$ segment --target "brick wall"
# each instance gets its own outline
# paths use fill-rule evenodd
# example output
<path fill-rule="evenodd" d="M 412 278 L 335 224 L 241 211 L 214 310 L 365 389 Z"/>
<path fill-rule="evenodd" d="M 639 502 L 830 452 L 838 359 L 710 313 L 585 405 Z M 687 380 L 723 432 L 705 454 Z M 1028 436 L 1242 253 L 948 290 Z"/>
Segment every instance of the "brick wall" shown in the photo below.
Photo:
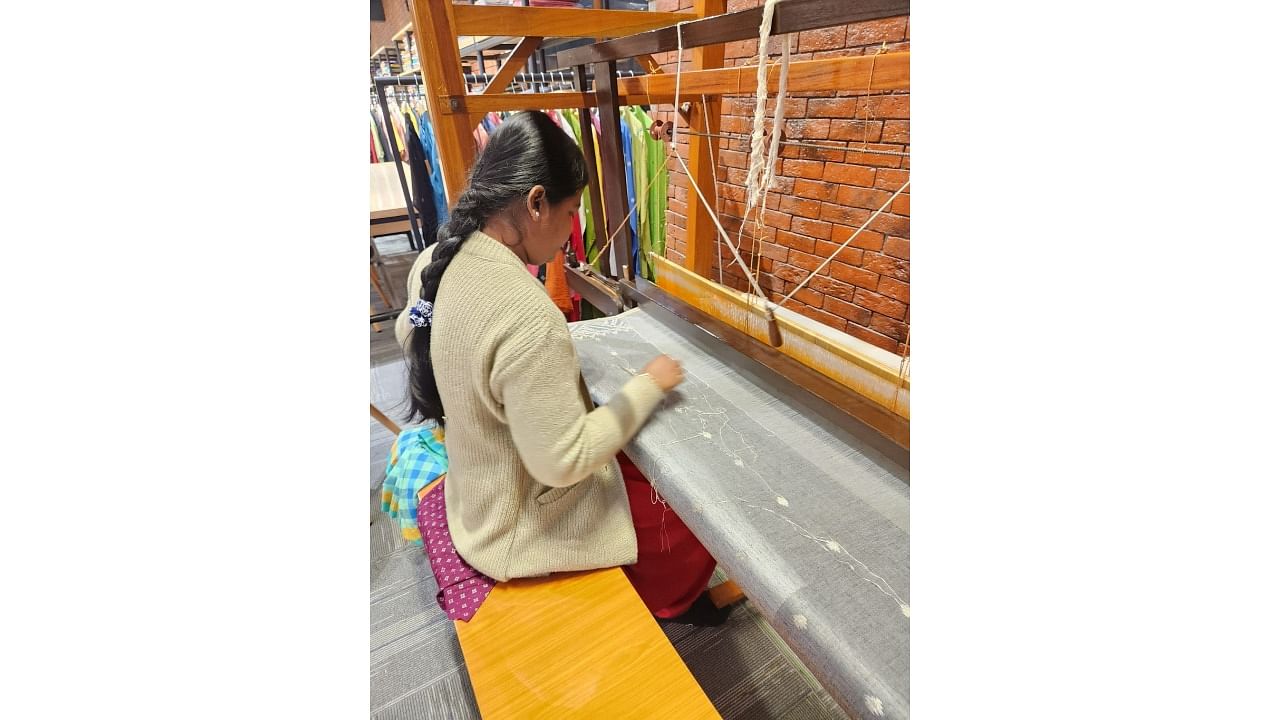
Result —
<path fill-rule="evenodd" d="M 781 149 L 777 180 L 768 197 L 762 228 L 750 221 L 743 233 L 742 258 L 760 270 L 759 284 L 777 300 L 797 286 L 907 180 L 910 157 L 783 145 Z M 908 189 L 846 249 L 787 304 L 788 308 L 898 354 L 904 354 L 910 318 L 910 198 Z M 859 97 L 848 91 L 790 93 L 786 105 L 786 139 L 822 143 L 854 140 L 861 149 L 909 153 L 909 94 L 905 91 Z M 909 50 L 909 18 L 902 17 L 805 32 L 792 39 L 792 61 L 874 54 L 884 45 L 887 51 Z M 750 144 L 744 139 L 720 139 L 720 164 L 718 171 L 720 214 L 726 230 L 736 240 L 745 203 L 745 180 Z M 669 198 L 667 257 L 682 263 L 687 249 L 685 233 L 688 204 L 699 202 L 679 164 L 672 159 Z M 755 99 L 752 95 L 724 99 L 720 131 L 749 134 Z M 711 276 L 741 290 L 748 290 L 746 278 L 725 247 Z M 756 64 L 757 39 L 726 44 L 725 64 L 733 66 Z M 692 0 L 658 0 L 655 9 L 662 11 L 691 10 Z M 761 5 L 763 0 L 727 0 L 729 12 Z M 675 71 L 675 52 L 655 56 L 667 73 Z M 782 37 L 769 41 L 774 59 L 781 50 Z M 687 137 L 682 137 L 678 149 L 687 162 Z M 684 64 L 689 69 L 693 51 L 685 51 Z M 774 112 L 771 95 L 766 117 Z"/>
<path fill-rule="evenodd" d="M 408 0 L 383 0 L 383 8 L 386 21 L 370 22 L 370 55 L 379 47 L 386 45 L 390 45 L 392 37 L 406 25 L 413 22 L 412 11 Z"/>

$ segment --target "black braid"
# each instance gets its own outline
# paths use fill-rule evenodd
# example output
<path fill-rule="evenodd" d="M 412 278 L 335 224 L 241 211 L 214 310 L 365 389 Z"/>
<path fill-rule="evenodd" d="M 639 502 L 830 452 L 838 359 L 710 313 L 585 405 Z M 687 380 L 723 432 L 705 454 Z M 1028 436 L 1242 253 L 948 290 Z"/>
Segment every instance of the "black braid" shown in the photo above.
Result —
<path fill-rule="evenodd" d="M 434 307 L 444 273 L 469 236 L 491 218 L 525 196 L 535 185 L 544 185 L 549 202 L 556 203 L 569 196 L 581 193 L 586 184 L 585 162 L 580 150 L 544 113 L 522 112 L 509 117 L 492 135 L 473 167 L 467 186 L 445 224 L 440 226 L 431 262 L 422 272 L 420 298 L 433 304 L 433 315 L 438 317 L 440 309 Z M 444 410 L 430 356 L 431 326 L 411 328 L 408 344 L 408 361 L 410 373 L 409 422 L 419 418 L 444 422 Z"/>

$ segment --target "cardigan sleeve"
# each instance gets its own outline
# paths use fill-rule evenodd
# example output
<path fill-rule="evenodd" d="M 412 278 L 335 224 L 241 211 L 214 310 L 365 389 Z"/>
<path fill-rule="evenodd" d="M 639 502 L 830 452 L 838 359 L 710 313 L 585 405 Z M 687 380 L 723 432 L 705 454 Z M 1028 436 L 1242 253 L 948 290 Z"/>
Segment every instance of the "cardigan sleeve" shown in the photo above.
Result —
<path fill-rule="evenodd" d="M 632 439 L 666 395 L 650 376 L 641 374 L 628 381 L 608 403 L 589 412 L 579 392 L 580 365 L 564 320 L 541 316 L 514 334 L 503 344 L 495 358 L 490 390 L 501 405 L 519 456 L 532 477 L 544 486 L 565 487 L 581 481 L 606 464 Z"/>

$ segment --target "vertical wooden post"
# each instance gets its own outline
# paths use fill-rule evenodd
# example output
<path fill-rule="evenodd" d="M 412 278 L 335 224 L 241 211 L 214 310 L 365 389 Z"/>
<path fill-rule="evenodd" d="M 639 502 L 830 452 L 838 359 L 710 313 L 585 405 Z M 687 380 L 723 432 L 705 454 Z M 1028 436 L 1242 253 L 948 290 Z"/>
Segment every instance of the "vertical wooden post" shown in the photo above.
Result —
<path fill-rule="evenodd" d="M 582 107 L 579 114 L 580 135 L 582 143 L 582 149 L 587 166 L 589 199 L 592 223 L 598 249 L 607 238 L 604 208 L 600 186 L 600 181 L 595 160 L 595 145 L 590 108 Z M 574 89 L 580 92 L 585 92 L 587 86 L 585 65 L 575 66 Z M 579 258 L 582 263 L 590 265 L 590 258 Z"/>
<path fill-rule="evenodd" d="M 447 200 L 453 206 L 465 187 L 467 175 L 475 158 L 476 150 L 470 119 L 465 103 L 466 87 L 462 75 L 461 59 L 458 49 L 452 0 L 411 0 L 415 32 L 419 39 L 420 63 L 427 88 L 427 100 L 440 159 Z"/>
<path fill-rule="evenodd" d="M 635 271 L 631 257 L 634 240 L 629 228 L 629 205 L 627 196 L 626 171 L 622 147 L 616 76 L 616 61 L 602 61 L 593 64 L 595 91 L 601 127 L 600 146 L 602 168 L 600 184 L 606 210 L 609 234 L 618 233 L 611 246 L 615 269 L 618 278 L 634 283 Z"/>
<path fill-rule="evenodd" d="M 692 189 L 689 193 L 686 237 L 687 243 L 685 267 L 704 277 L 711 278 L 717 245 L 717 231 L 709 213 Z M 690 182 L 696 184 L 708 201 L 715 207 L 715 178 L 719 149 L 718 138 L 692 134 L 688 136 L 688 164 L 691 175 Z M 721 96 L 709 97 L 705 107 L 694 96 L 690 96 L 692 110 L 689 116 L 688 126 L 693 132 L 719 134 L 721 125 Z M 692 70 L 721 68 L 724 64 L 724 43 L 693 49 Z M 694 0 L 694 12 L 701 18 L 725 13 L 727 0 Z"/>

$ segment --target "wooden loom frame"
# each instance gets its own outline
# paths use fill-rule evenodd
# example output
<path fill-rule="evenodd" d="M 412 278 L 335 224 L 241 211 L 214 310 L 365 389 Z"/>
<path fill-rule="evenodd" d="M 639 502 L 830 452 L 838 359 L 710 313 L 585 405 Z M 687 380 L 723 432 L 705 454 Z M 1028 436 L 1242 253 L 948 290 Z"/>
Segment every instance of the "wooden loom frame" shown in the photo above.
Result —
<path fill-rule="evenodd" d="M 659 287 L 636 278 L 631 256 L 636 240 L 630 230 L 619 117 L 621 105 L 668 103 L 674 101 L 675 77 L 661 73 L 651 55 L 685 47 L 694 56 L 681 75 L 681 99 L 689 98 L 687 120 L 680 124 L 708 133 L 687 135 L 690 179 L 707 197 L 714 197 L 722 96 L 755 94 L 756 65 L 724 68 L 724 43 L 758 38 L 762 7 L 725 14 L 726 0 L 694 0 L 693 14 L 586 9 L 455 5 L 447 0 L 411 0 L 422 69 L 449 203 L 456 202 L 476 155 L 472 131 L 485 112 L 596 107 L 600 111 L 600 169 L 587 162 L 593 225 L 597 239 L 620 235 L 611 247 L 616 276 L 567 267 L 569 284 L 599 310 L 613 315 L 636 303 L 655 302 L 712 333 L 781 376 L 879 433 L 904 450 L 909 450 L 909 382 L 880 358 L 850 351 L 795 322 L 780 321 L 785 342 L 781 352 L 767 345 L 763 309 L 709 280 L 717 250 L 717 233 L 706 207 L 690 200 L 686 226 L 687 252 L 684 267 L 658 257 Z M 787 80 L 790 91 L 852 90 L 856 94 L 909 88 L 909 50 L 884 54 L 791 62 Z M 783 0 L 774 9 L 772 36 L 910 14 L 909 0 Z M 561 52 L 561 65 L 575 69 L 575 91 L 507 95 L 502 79 L 514 73 L 545 37 L 604 37 L 624 36 Z M 523 37 L 482 94 L 467 94 L 456 38 L 466 34 L 509 34 Z M 618 80 L 617 60 L 637 57 L 652 75 Z M 590 158 L 596 151 L 588 112 L 579 114 L 584 153 Z M 768 72 L 770 91 L 777 90 L 777 67 Z M 587 66 L 594 72 L 594 90 L 587 92 Z M 678 43 L 675 24 L 684 22 Z"/>

